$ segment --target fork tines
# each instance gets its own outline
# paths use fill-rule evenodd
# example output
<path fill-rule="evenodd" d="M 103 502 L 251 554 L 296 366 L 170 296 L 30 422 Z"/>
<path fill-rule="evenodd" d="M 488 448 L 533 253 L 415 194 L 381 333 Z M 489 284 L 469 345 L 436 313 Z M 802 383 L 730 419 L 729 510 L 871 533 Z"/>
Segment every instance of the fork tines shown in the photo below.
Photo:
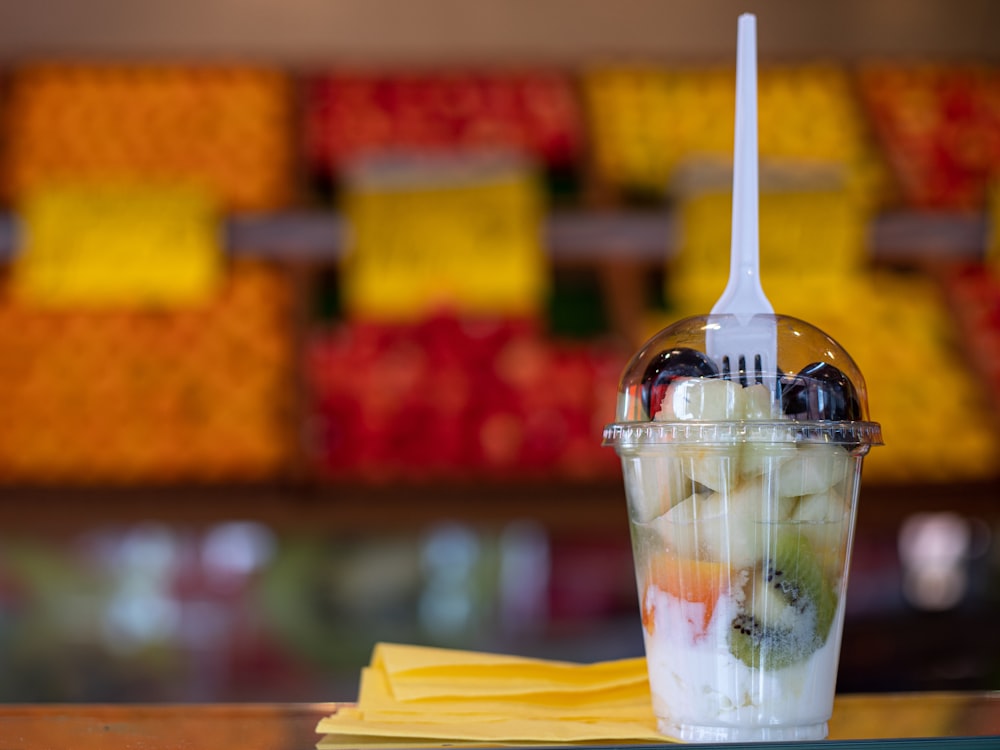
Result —
<path fill-rule="evenodd" d="M 747 369 L 746 357 L 742 354 L 737 357 L 737 368 L 734 372 L 731 365 L 731 359 L 729 355 L 723 355 L 721 363 L 721 374 L 724 379 L 732 381 L 736 378 L 743 387 L 746 387 L 752 383 L 759 384 L 764 384 L 765 380 L 762 358 L 760 354 L 754 355 L 754 364 L 752 372 Z M 752 375 L 752 381 L 748 378 Z"/>

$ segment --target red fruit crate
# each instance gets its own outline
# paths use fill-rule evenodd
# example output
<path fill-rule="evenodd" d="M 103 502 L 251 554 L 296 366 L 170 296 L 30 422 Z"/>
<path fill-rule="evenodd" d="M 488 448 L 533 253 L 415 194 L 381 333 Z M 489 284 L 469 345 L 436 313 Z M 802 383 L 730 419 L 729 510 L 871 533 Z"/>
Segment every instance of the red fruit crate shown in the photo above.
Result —
<path fill-rule="evenodd" d="M 414 325 L 344 324 L 315 334 L 306 350 L 306 375 L 311 396 L 312 456 L 324 476 L 374 481 L 454 479 L 488 476 L 508 478 L 537 476 L 575 478 L 616 475 L 618 462 L 612 450 L 600 447 L 601 427 L 613 418 L 617 382 L 623 361 L 619 352 L 593 345 L 557 343 L 547 339 L 533 322 L 518 320 L 467 320 L 437 316 Z"/>
<path fill-rule="evenodd" d="M 1000 174 L 1000 66 L 926 63 L 921 65 L 869 64 L 860 70 L 860 89 L 872 123 L 896 177 L 904 200 L 912 207 L 926 209 L 979 210 L 985 206 L 988 186 L 992 177 Z"/>
<path fill-rule="evenodd" d="M 955 269 L 945 276 L 944 283 L 949 302 L 955 313 L 961 336 L 974 367 L 985 385 L 1000 413 L 1000 276 L 986 265 L 974 264 Z"/>
<path fill-rule="evenodd" d="M 566 167 L 576 164 L 583 147 L 583 117 L 569 77 L 556 72 L 450 71 L 401 72 L 391 71 L 343 71 L 313 76 L 306 84 L 304 121 L 306 156 L 315 174 L 336 177 L 348 160 L 378 150 L 447 150 L 493 148 L 514 149 L 528 154 L 547 167 Z"/>
<path fill-rule="evenodd" d="M 236 261 L 222 294 L 204 306 L 169 310 L 56 311 L 37 309 L 0 295 L 0 377 L 5 389 L 0 409 L 0 481 L 7 483 L 77 485 L 270 480 L 286 472 L 293 455 L 293 354 L 290 335 L 291 293 L 283 274 L 256 261 Z"/>

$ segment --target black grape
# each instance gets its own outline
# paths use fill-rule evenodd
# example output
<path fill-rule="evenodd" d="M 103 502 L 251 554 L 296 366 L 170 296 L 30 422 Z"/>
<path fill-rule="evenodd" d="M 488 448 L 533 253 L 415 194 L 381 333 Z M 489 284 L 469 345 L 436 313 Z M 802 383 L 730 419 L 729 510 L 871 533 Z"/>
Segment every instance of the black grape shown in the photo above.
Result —
<path fill-rule="evenodd" d="M 781 396 L 783 412 L 789 417 L 802 421 L 830 420 L 835 421 L 856 421 L 861 419 L 861 408 L 856 389 L 848 377 L 836 367 L 824 362 L 815 362 L 803 367 L 795 376 L 786 376 L 781 379 Z"/>

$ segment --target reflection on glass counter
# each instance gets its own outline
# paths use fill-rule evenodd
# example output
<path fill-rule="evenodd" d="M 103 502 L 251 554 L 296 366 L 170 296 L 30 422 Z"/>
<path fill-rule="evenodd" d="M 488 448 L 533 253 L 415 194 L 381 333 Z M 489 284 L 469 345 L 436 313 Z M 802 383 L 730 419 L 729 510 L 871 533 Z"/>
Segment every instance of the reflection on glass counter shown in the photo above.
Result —
<path fill-rule="evenodd" d="M 528 519 L 488 525 L 449 522 L 431 523 L 413 532 L 366 535 L 279 532 L 261 523 L 237 520 L 205 526 L 144 523 L 101 525 L 70 537 L 7 535 L 0 541 L 0 701 L 307 701 L 354 700 L 358 674 L 378 640 L 485 650 L 578 661 L 591 661 L 641 655 L 642 643 L 628 540 L 612 533 L 552 531 Z M 898 533 L 881 532 L 858 536 L 849 591 L 839 688 L 841 692 L 1000 688 L 1000 653 L 991 624 L 1000 613 L 1000 568 L 995 525 L 951 514 L 911 516 Z"/>

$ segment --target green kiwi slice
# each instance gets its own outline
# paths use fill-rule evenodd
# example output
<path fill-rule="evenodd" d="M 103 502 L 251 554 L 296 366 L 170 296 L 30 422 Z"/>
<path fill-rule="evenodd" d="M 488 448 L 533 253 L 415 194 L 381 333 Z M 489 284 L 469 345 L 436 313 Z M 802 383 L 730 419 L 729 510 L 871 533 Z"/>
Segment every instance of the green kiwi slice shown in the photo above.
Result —
<path fill-rule="evenodd" d="M 838 603 L 836 593 L 824 576 L 820 564 L 807 539 L 791 531 L 777 536 L 767 555 L 754 566 L 739 572 L 735 593 L 741 609 L 732 622 L 730 633 L 730 651 L 750 668 L 781 669 L 806 659 L 826 642 Z"/>

